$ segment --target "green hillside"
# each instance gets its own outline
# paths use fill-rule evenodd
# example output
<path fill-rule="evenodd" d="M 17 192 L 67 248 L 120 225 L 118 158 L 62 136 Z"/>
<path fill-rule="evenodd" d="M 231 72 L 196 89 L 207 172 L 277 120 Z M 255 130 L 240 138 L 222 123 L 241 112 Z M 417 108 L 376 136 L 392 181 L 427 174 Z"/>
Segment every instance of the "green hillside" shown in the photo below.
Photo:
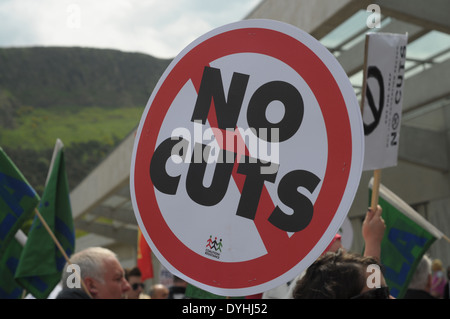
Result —
<path fill-rule="evenodd" d="M 66 164 L 70 188 L 74 187 L 128 134 L 137 126 L 148 99 L 156 83 L 170 61 L 155 58 L 151 56 L 137 53 L 127 53 L 119 51 L 83 48 L 34 47 L 32 48 L 12 48 L 0 49 L 0 144 L 37 191 L 41 194 L 56 138 L 60 138 L 66 146 Z"/>
<path fill-rule="evenodd" d="M 3 147 L 20 148 L 39 150 L 53 147 L 57 136 L 69 147 L 72 143 L 81 143 L 91 141 L 96 141 L 110 145 L 114 144 L 115 140 L 120 140 L 134 128 L 138 125 L 143 110 L 143 106 L 126 108 L 108 109 L 97 107 L 91 107 L 81 108 L 76 111 L 70 111 L 64 110 L 60 111 L 56 108 L 46 109 L 41 108 L 35 109 L 28 109 L 25 111 L 19 111 L 19 115 L 15 121 L 14 128 L 1 128 L 0 143 Z"/>
<path fill-rule="evenodd" d="M 50 108 L 55 106 L 59 108 L 97 106 L 106 108 L 123 107 L 131 107 L 141 105 L 147 101 L 152 89 L 169 62 L 146 55 L 137 53 L 125 53 L 120 51 L 83 48 L 35 47 L 31 48 L 12 48 L 0 50 L 0 88 L 13 96 L 20 105 L 31 106 L 42 108 Z"/>

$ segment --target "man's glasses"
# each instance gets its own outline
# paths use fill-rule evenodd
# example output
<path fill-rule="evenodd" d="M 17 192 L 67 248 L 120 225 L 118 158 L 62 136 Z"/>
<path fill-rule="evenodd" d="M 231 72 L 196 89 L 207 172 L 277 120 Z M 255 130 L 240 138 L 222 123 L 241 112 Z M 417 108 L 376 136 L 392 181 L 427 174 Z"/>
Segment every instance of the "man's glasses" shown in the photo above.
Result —
<path fill-rule="evenodd" d="M 131 285 L 132 289 L 135 290 L 137 290 L 140 286 L 143 290 L 144 287 L 144 284 L 142 283 L 135 283 Z"/>

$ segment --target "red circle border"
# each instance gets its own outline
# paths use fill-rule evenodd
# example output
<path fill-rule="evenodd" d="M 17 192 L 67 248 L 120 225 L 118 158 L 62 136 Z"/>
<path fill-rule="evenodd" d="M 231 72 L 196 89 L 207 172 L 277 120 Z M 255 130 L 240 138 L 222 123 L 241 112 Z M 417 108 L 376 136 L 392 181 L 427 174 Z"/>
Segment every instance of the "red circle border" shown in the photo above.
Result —
<path fill-rule="evenodd" d="M 197 45 L 184 55 L 172 68 L 154 96 L 142 127 L 135 158 L 134 183 L 135 196 L 140 216 L 148 234 L 156 248 L 173 267 L 189 278 L 209 286 L 227 289 L 237 289 L 260 285 L 274 279 L 298 264 L 314 247 L 327 229 L 340 204 L 348 181 L 352 156 L 352 135 L 345 101 L 333 75 L 327 67 L 313 51 L 298 40 L 286 34 L 275 30 L 262 28 L 240 28 L 221 33 L 205 40 Z M 270 253 L 255 259 L 243 262 L 221 262 L 198 255 L 182 243 L 167 225 L 159 209 L 154 190 L 149 174 L 150 161 L 154 152 L 160 127 L 171 103 L 180 90 L 188 80 L 192 80 L 194 84 L 199 85 L 204 66 L 221 57 L 242 52 L 264 54 L 284 62 L 300 74 L 312 90 L 322 111 L 327 132 L 328 144 L 328 157 L 326 170 L 321 189 L 314 206 L 314 217 L 307 228 L 295 234 L 286 242 L 287 246 L 274 249 Z"/>

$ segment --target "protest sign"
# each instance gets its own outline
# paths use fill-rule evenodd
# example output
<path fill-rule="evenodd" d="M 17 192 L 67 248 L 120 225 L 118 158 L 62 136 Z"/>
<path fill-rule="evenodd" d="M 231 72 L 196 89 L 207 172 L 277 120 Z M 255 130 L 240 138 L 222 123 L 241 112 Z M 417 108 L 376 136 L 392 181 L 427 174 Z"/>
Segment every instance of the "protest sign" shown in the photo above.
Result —
<path fill-rule="evenodd" d="M 384 33 L 368 33 L 366 37 L 366 52 L 362 101 L 362 105 L 365 139 L 365 149 L 364 170 L 375 170 L 397 165 L 398 150 L 400 133 L 406 53 L 407 35 Z"/>
<path fill-rule="evenodd" d="M 364 147 L 360 109 L 348 77 L 333 55 L 313 37 L 293 26 L 272 20 L 245 20 L 215 29 L 194 41 L 174 59 L 157 84 L 148 102 L 140 122 L 133 150 L 130 178 L 131 198 L 140 229 L 155 255 L 168 270 L 195 286 L 214 294 L 225 296 L 242 296 L 260 293 L 293 279 L 322 253 L 342 225 L 353 200 L 361 176 Z"/>

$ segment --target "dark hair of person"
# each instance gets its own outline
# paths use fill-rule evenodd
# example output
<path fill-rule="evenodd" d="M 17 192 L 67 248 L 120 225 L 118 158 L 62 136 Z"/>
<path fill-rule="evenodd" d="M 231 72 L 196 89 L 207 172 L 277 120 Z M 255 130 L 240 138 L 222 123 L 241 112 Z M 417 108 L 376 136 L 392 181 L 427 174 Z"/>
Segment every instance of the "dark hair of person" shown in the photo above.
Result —
<path fill-rule="evenodd" d="M 297 282 L 293 292 L 293 299 L 348 299 L 358 295 L 366 285 L 366 277 L 367 265 L 375 264 L 381 267 L 376 259 L 338 250 L 336 253 L 329 252 L 319 257 L 307 270 L 304 276 Z"/>
<path fill-rule="evenodd" d="M 134 276 L 141 277 L 141 272 L 139 268 L 137 267 L 133 267 L 135 268 L 127 269 L 125 271 L 125 277 L 128 282 L 129 278 L 130 277 Z"/>

